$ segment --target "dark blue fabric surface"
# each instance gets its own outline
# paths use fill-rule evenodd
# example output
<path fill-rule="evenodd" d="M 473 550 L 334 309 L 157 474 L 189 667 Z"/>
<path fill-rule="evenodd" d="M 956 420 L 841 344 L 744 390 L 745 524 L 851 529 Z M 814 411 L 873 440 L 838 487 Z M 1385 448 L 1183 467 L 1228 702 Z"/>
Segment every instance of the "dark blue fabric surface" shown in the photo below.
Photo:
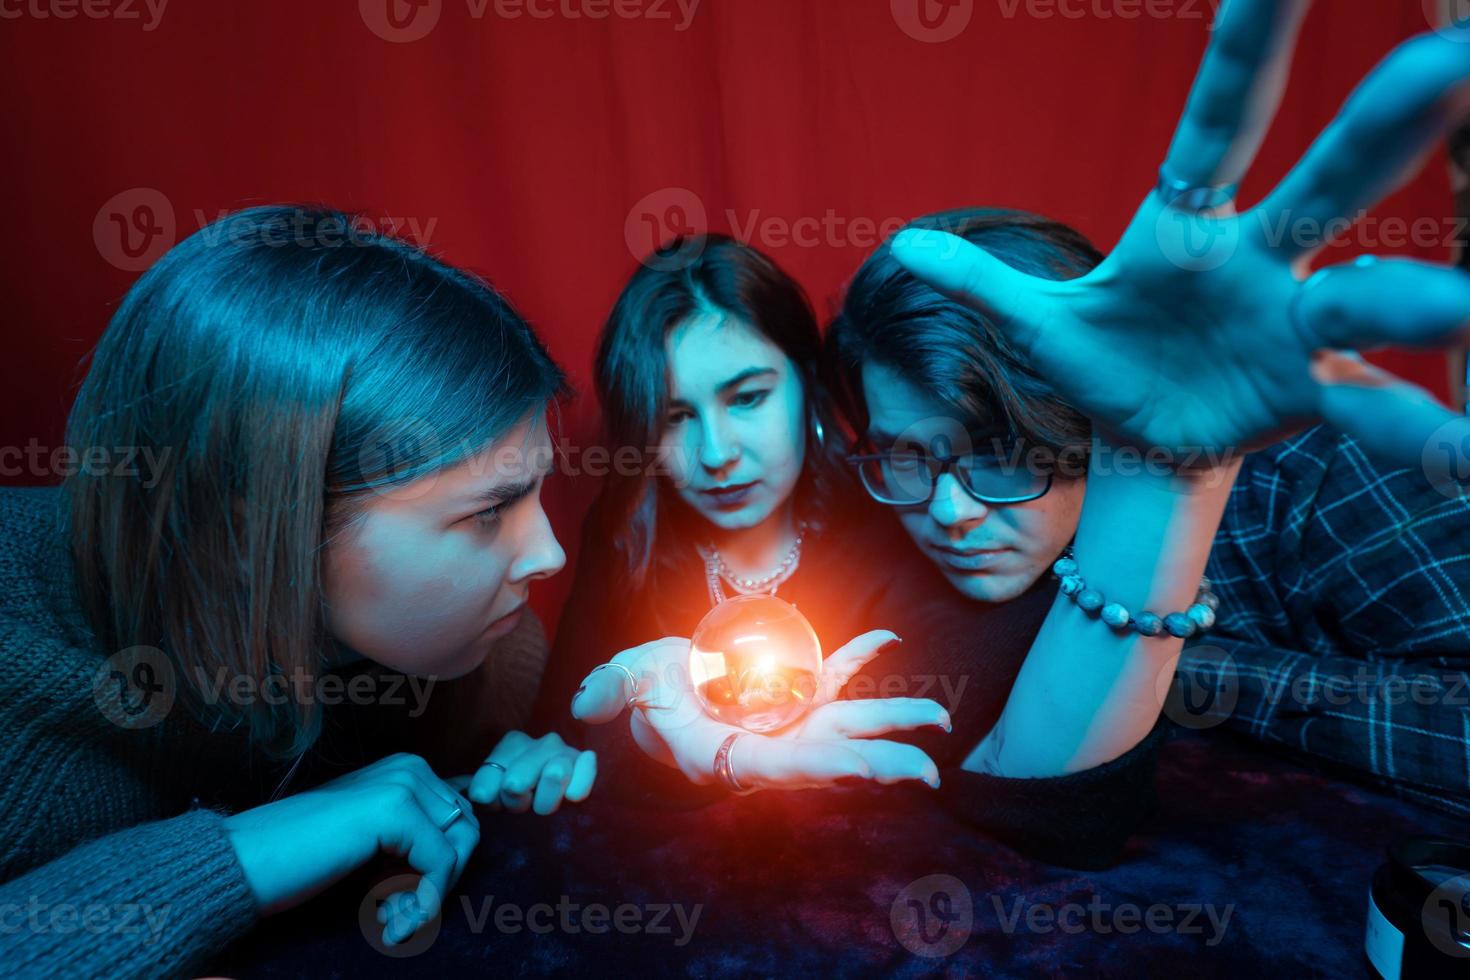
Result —
<path fill-rule="evenodd" d="M 356 876 L 293 913 L 269 921 L 215 966 L 219 973 L 247 976 L 351 976 L 388 971 L 410 975 L 805 975 L 1170 976 L 1230 977 L 1367 975 L 1362 950 L 1368 884 L 1390 838 L 1407 833 L 1470 835 L 1456 819 L 1299 766 L 1227 734 L 1176 731 L 1160 753 L 1159 810 L 1139 832 L 1118 866 L 1084 873 L 1038 863 L 961 825 L 921 789 L 864 787 L 816 792 L 755 794 L 694 811 L 655 812 L 588 803 L 548 818 L 483 813 L 483 843 L 448 904 L 434 941 L 413 957 L 389 958 L 364 936 L 358 917 L 372 884 L 389 873 L 380 867 Z M 651 926 L 659 904 L 682 904 L 686 921 L 701 906 L 690 940 L 672 910 L 661 918 L 667 933 L 588 933 L 583 910 L 558 912 L 557 904 L 639 905 L 639 921 Z M 495 927 L 495 911 L 505 904 L 553 906 L 536 920 L 550 932 Z M 973 910 L 966 929 L 961 888 L 947 884 L 948 904 L 925 891 L 921 880 L 935 874 L 958 880 Z M 911 899 L 924 909 L 930 945 L 923 944 Z M 936 916 L 952 918 L 944 936 Z"/>

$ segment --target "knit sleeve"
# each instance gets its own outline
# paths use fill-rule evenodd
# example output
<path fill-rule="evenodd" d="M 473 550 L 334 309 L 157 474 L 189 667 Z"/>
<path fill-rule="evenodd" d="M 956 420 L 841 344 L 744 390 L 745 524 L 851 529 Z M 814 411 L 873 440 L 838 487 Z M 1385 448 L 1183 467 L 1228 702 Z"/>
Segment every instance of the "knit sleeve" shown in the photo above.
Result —
<path fill-rule="evenodd" d="M 1165 738 L 1166 722 L 1160 721 L 1146 738 L 1128 752 L 1105 764 L 1063 776 L 1042 778 L 1013 778 L 969 771 L 956 767 L 941 770 L 940 797 L 957 816 L 1036 859 L 1065 867 L 1092 869 L 1109 867 L 1119 860 L 1129 837 L 1156 806 L 1154 778 L 1159 747 Z"/>
<path fill-rule="evenodd" d="M 196 809 L 175 818 L 147 823 L 91 841 L 0 886 L 0 959 L 9 975 L 151 977 L 189 974 L 253 926 L 257 913 L 254 899 L 223 825 L 223 815 L 208 809 Z"/>

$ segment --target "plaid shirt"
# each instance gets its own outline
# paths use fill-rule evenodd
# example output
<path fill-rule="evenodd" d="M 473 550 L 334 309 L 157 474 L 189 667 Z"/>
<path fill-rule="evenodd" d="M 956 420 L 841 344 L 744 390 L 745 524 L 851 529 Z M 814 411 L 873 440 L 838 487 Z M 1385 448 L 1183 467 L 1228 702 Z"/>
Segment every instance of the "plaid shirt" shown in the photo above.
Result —
<path fill-rule="evenodd" d="M 1470 501 L 1438 493 L 1419 470 L 1381 468 L 1346 436 L 1319 426 L 1246 458 L 1226 510 L 1207 569 L 1221 602 L 1216 628 L 1186 649 L 1168 714 L 1196 729 L 1219 724 L 1365 774 L 1383 789 L 1455 812 L 1470 814 Z"/>

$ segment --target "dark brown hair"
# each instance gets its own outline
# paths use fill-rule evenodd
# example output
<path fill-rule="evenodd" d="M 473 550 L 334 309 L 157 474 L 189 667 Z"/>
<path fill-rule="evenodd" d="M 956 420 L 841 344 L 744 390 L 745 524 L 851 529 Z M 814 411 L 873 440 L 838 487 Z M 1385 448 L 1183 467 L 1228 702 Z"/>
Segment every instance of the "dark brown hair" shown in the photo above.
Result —
<path fill-rule="evenodd" d="M 899 265 L 885 243 L 864 262 L 847 287 L 840 312 L 829 327 L 824 363 L 828 383 L 852 432 L 859 436 L 867 429 L 868 415 L 861 372 L 865 361 L 881 363 L 952 408 L 970 432 L 1048 449 L 1059 455 L 1087 449 L 1091 425 L 1083 415 L 1059 399 L 988 317 L 931 289 Z M 1083 235 L 1066 225 L 1026 212 L 998 209 L 966 209 L 943 212 L 915 220 L 910 227 L 937 229 L 962 237 L 1022 272 L 1057 281 L 1083 276 L 1103 259 Z"/>
<path fill-rule="evenodd" d="M 325 536 L 351 518 L 365 494 L 448 467 L 472 456 L 563 391 L 563 376 L 525 322 L 489 285 L 338 211 L 284 206 L 246 209 L 201 230 L 174 247 L 132 286 L 99 342 L 68 422 L 68 443 L 74 447 L 149 447 L 162 464 L 148 479 L 82 471 L 68 479 L 71 539 L 79 600 L 104 649 L 153 646 L 163 650 L 183 676 L 179 698 L 201 716 L 249 727 L 250 734 L 275 754 L 302 752 L 320 732 L 320 707 L 289 698 L 207 706 L 194 680 L 211 675 L 251 678 L 260 692 L 275 674 L 315 677 L 331 647 L 323 606 L 320 555 Z"/>
<path fill-rule="evenodd" d="M 668 332 L 702 310 L 718 310 L 745 322 L 781 349 L 800 375 L 807 414 L 806 452 L 794 500 L 798 516 L 819 531 L 836 490 L 849 482 L 820 374 L 821 338 L 815 315 L 803 289 L 763 253 L 728 236 L 713 234 L 675 239 L 645 260 L 622 291 L 600 335 L 595 365 L 595 381 L 604 414 L 607 438 L 613 447 L 633 447 L 646 454 L 659 444 L 668 404 L 666 341 Z M 601 529 L 616 559 L 612 564 L 637 590 L 649 586 L 660 562 L 693 552 L 681 532 L 679 514 L 667 486 L 645 466 L 638 474 L 613 473 L 594 504 L 590 525 Z M 825 435 L 817 439 L 818 422 Z"/>

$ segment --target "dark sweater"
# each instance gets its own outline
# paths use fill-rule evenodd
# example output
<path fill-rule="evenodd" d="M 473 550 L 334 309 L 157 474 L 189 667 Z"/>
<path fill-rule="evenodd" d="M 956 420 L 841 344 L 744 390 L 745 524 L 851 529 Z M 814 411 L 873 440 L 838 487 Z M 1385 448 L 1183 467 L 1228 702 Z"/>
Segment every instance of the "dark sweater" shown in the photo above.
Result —
<path fill-rule="evenodd" d="M 0 808 L 0 958 L 9 974 L 146 976 L 180 974 L 249 929 L 256 917 L 255 902 L 222 825 L 222 811 L 194 804 L 193 778 L 215 767 L 233 773 L 246 755 L 239 741 L 224 733 L 205 739 L 183 712 L 172 712 L 157 726 L 129 731 L 109 721 L 94 697 L 94 682 L 105 662 L 72 598 L 66 549 L 59 530 L 59 495 L 53 490 L 0 490 L 0 659 L 0 767 L 5 772 Z"/>
<path fill-rule="evenodd" d="M 120 693 L 76 602 L 57 490 L 0 488 L 0 758 L 0 960 L 6 975 L 145 977 L 186 975 L 251 928 L 257 917 L 255 902 L 222 824 L 225 815 L 313 785 L 395 751 L 418 751 L 444 776 L 469 771 L 492 745 L 495 732 L 480 723 L 498 712 L 484 687 L 519 689 L 523 709 L 539 673 L 545 638 L 533 663 L 498 647 L 481 671 L 461 680 L 438 683 L 417 701 L 409 696 L 354 705 L 343 698 L 324 707 L 323 733 L 299 765 L 267 756 L 242 733 L 194 717 L 177 702 L 155 726 L 129 729 L 113 723 Z M 344 686 L 360 673 L 374 673 L 392 683 L 398 677 L 369 661 L 342 670 Z"/>
<path fill-rule="evenodd" d="M 1023 596 L 1004 604 L 975 603 L 959 595 L 914 547 L 889 511 L 855 504 L 851 514 L 826 533 L 808 536 L 797 572 L 777 592 L 808 616 L 828 653 L 865 630 L 892 629 L 905 643 L 878 656 L 846 687 L 848 697 L 930 697 L 950 711 L 953 733 L 930 729 L 886 735 L 922 747 L 941 769 L 940 800 L 968 822 L 1044 861 L 1075 867 L 1102 867 L 1116 862 L 1131 832 L 1154 807 L 1153 776 L 1162 725 L 1131 751 L 1107 764 L 1063 777 L 1040 779 L 1003 778 L 960 769 L 961 762 L 992 728 L 1056 594 L 1056 581 L 1047 575 Z M 701 561 L 693 554 L 661 576 L 657 608 L 627 600 L 605 544 L 608 534 L 588 520 L 574 588 L 564 612 L 535 716 L 537 729 L 558 729 L 569 742 L 599 750 L 599 795 L 631 806 L 688 808 L 706 805 L 726 794 L 720 787 L 695 787 L 678 771 L 651 760 L 634 744 L 627 721 L 586 727 L 570 719 L 569 702 L 585 674 L 620 651 L 666 635 L 689 636 L 711 607 Z"/>

